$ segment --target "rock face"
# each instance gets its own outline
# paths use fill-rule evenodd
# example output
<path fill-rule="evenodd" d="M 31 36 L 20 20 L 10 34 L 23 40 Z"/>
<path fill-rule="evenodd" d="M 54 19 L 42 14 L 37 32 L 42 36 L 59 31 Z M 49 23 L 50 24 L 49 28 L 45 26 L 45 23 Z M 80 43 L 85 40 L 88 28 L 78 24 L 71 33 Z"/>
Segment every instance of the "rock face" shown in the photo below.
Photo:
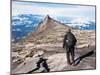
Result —
<path fill-rule="evenodd" d="M 49 68 L 50 68 L 50 72 L 55 71 L 61 71 L 72 70 L 89 69 L 95 69 L 96 66 L 95 65 L 95 32 L 94 30 L 81 30 L 70 27 L 54 20 L 47 15 L 43 21 L 38 26 L 36 31 L 27 36 L 27 38 L 26 38 L 21 41 L 17 43 L 13 43 L 12 46 L 12 72 L 13 74 L 20 73 L 26 73 L 43 72 L 47 72 L 45 71 L 44 71 L 44 67 L 42 67 L 39 69 L 35 71 L 32 71 L 33 69 L 37 67 L 36 64 L 37 63 L 39 59 L 38 55 L 41 55 L 42 57 L 47 59 L 47 63 Z M 76 36 L 77 40 L 77 43 L 75 51 L 75 57 L 77 65 L 73 67 L 74 66 L 70 66 L 67 64 L 66 53 L 66 49 L 65 51 L 62 47 L 64 35 L 66 34 L 66 31 L 70 28 L 72 29 L 72 33 Z"/>

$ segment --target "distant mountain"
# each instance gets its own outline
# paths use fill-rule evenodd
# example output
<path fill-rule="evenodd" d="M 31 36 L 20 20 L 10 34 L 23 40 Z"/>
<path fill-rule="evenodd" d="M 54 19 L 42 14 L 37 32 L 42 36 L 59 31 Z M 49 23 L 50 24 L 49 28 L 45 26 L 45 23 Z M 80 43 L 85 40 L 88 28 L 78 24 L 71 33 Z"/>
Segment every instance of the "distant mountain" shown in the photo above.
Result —
<path fill-rule="evenodd" d="M 40 15 L 26 14 L 18 14 L 20 15 L 13 16 L 12 19 L 12 41 L 15 41 L 13 42 L 17 41 L 21 40 L 21 39 L 26 37 L 29 33 L 36 31 L 36 30 L 40 24 L 42 21 L 43 23 L 44 15 Z M 94 20 L 89 19 L 85 19 L 85 18 L 81 20 L 78 18 L 74 18 L 62 16 L 52 16 L 52 18 L 59 22 L 65 24 L 63 25 L 67 25 L 77 29 L 86 30 L 95 30 L 95 24 L 96 24 Z"/>
<path fill-rule="evenodd" d="M 44 18 L 44 19 L 38 26 L 36 31 L 39 32 L 47 31 L 48 30 L 60 25 L 60 24 L 64 26 L 64 27 L 68 27 L 71 28 L 69 26 L 65 25 L 64 24 L 59 22 L 60 21 L 55 20 L 48 15 Z"/>
<path fill-rule="evenodd" d="M 59 21 L 57 21 L 50 17 L 50 16 L 47 15 L 46 17 L 44 18 L 44 20 L 40 22 L 37 28 L 36 31 L 31 33 L 30 35 L 28 35 L 28 37 L 24 41 L 26 40 L 26 41 L 29 41 L 29 42 L 36 42 L 36 40 L 37 40 L 37 42 L 39 42 L 37 39 L 43 39 L 44 36 L 44 41 L 42 40 L 41 42 L 43 41 L 44 43 L 45 41 L 49 41 L 49 40 L 45 40 L 45 38 L 49 37 L 48 35 L 52 35 L 52 34 L 55 34 L 54 36 L 50 37 L 49 39 L 51 39 L 52 38 L 52 41 L 55 40 L 58 35 L 56 35 L 62 33 L 62 32 L 58 32 L 63 29 L 63 32 L 66 33 L 67 29 L 72 28 L 73 28 L 69 26 L 59 22 Z M 61 29 L 59 29 L 60 27 Z M 56 30 L 58 30 L 56 31 Z M 56 33 L 58 33 L 56 34 Z M 58 29 L 59 29 L 59 30 Z M 38 36 L 37 36 L 38 35 Z"/>

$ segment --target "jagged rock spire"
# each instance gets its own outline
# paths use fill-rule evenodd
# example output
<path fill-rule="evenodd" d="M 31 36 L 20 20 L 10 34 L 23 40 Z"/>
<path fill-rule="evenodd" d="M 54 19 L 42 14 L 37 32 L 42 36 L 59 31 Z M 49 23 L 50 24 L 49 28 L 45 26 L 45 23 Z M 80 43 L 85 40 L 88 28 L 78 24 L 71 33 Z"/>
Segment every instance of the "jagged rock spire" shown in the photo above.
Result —
<path fill-rule="evenodd" d="M 45 18 L 50 19 L 50 16 L 48 15 L 47 14 Z"/>
<path fill-rule="evenodd" d="M 49 22 L 52 20 L 49 15 L 46 15 L 46 16 L 39 26 L 37 30 L 37 31 L 41 31 L 46 29 L 49 25 Z"/>
<path fill-rule="evenodd" d="M 46 15 L 45 19 L 43 20 L 48 21 L 50 19 L 51 19 L 49 15 Z"/>

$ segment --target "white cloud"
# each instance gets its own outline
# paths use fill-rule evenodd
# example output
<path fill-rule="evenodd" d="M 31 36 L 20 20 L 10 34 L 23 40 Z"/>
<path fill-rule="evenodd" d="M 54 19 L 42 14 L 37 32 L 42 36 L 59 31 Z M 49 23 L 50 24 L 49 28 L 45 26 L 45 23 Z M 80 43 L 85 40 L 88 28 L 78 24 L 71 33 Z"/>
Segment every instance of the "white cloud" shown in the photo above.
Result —
<path fill-rule="evenodd" d="M 84 16 L 95 17 L 95 7 L 91 6 L 78 6 L 80 5 L 73 7 L 69 7 L 67 4 L 66 7 L 63 8 L 63 7 L 58 8 L 56 7 L 57 8 L 53 7 L 55 8 L 51 7 L 45 7 L 45 5 L 43 6 L 34 6 L 36 5 L 32 6 L 32 4 L 28 5 L 30 4 L 26 5 L 28 4 L 17 4 L 13 2 L 12 7 L 12 15 L 21 14 L 42 14 L 46 15 L 47 14 L 52 15 L 56 15 L 71 16 Z"/>
<path fill-rule="evenodd" d="M 87 24 L 91 23 L 88 21 L 92 21 L 88 18 L 82 17 L 78 18 L 77 18 L 73 20 L 72 19 L 72 23 L 81 24 L 86 23 Z"/>

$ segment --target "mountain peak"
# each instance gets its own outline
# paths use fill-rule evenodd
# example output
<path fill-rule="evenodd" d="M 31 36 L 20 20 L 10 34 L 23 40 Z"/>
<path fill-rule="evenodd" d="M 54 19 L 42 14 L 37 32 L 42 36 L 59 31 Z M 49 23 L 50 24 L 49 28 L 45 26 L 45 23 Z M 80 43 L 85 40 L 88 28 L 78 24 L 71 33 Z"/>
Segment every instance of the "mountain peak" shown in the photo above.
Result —
<path fill-rule="evenodd" d="M 46 15 L 45 19 L 50 19 L 50 16 L 48 15 Z"/>
<path fill-rule="evenodd" d="M 42 22 L 38 25 L 36 32 L 41 32 L 54 28 L 56 26 L 62 26 L 66 28 L 71 28 L 71 27 L 63 24 L 58 21 L 55 20 L 48 15 L 46 15 L 46 16 Z"/>
<path fill-rule="evenodd" d="M 48 15 L 47 14 L 43 21 L 39 24 L 36 31 L 39 32 L 43 31 L 49 28 L 51 28 L 55 26 L 53 21 L 55 21 Z"/>

